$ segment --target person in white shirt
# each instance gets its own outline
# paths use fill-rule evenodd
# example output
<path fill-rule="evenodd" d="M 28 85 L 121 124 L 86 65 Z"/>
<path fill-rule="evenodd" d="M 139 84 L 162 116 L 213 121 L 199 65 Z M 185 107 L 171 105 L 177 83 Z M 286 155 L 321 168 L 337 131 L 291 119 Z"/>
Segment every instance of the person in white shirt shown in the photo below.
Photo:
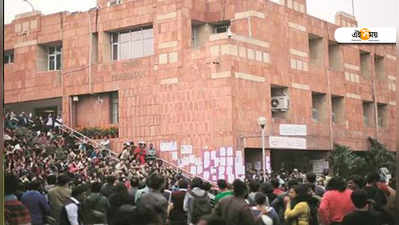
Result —
<path fill-rule="evenodd" d="M 72 190 L 71 197 L 68 198 L 65 202 L 65 204 L 61 211 L 60 221 L 60 225 L 82 225 L 82 216 L 79 211 L 80 206 L 80 202 L 82 202 L 85 198 L 85 196 L 87 189 L 85 185 L 79 185 Z"/>

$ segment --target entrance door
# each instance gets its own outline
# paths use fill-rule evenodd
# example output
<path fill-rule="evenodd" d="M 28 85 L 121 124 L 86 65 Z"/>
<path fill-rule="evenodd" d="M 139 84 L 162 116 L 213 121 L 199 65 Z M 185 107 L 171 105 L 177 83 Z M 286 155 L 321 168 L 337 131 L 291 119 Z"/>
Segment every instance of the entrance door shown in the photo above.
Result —
<path fill-rule="evenodd" d="M 246 148 L 245 151 L 245 161 L 246 175 L 250 175 L 257 174 L 262 171 L 262 151 L 261 149 L 253 148 Z"/>
<path fill-rule="evenodd" d="M 42 116 L 43 119 L 47 118 L 50 113 L 52 114 L 53 118 L 56 118 L 58 114 L 56 113 L 58 113 L 57 108 L 57 106 L 52 106 L 54 107 L 37 108 L 35 108 L 35 115 L 38 116 Z"/>

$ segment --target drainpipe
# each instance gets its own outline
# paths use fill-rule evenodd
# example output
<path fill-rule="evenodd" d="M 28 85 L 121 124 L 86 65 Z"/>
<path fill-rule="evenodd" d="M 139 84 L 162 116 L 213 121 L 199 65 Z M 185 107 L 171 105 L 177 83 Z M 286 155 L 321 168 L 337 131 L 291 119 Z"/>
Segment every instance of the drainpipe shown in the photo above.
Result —
<path fill-rule="evenodd" d="M 88 74 L 89 90 L 89 94 L 92 94 L 92 78 L 91 73 L 92 55 L 92 41 L 91 26 L 91 22 L 90 9 L 88 12 L 89 30 L 89 53 L 88 70 Z"/>

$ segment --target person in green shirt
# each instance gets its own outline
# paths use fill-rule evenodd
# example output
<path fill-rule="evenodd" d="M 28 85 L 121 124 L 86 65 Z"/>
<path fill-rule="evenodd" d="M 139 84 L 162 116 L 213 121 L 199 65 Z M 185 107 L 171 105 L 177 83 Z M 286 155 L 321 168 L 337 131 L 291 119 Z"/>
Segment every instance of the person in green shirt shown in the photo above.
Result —
<path fill-rule="evenodd" d="M 220 193 L 216 195 L 215 200 L 215 205 L 223 198 L 234 194 L 233 193 L 231 190 L 228 190 L 226 181 L 223 179 L 221 179 L 217 181 L 217 184 L 220 191 Z"/>

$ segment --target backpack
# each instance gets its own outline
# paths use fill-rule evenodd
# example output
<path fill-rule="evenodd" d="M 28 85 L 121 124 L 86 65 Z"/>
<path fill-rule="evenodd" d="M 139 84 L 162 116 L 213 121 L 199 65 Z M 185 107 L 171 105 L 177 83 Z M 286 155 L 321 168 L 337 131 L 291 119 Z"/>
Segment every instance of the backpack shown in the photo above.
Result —
<path fill-rule="evenodd" d="M 193 197 L 192 201 L 191 216 L 191 223 L 196 224 L 197 224 L 201 217 L 204 215 L 210 214 L 212 211 L 211 205 L 210 203 L 210 199 L 207 192 L 205 192 L 203 196 L 198 196 L 191 191 L 189 192 Z"/>

